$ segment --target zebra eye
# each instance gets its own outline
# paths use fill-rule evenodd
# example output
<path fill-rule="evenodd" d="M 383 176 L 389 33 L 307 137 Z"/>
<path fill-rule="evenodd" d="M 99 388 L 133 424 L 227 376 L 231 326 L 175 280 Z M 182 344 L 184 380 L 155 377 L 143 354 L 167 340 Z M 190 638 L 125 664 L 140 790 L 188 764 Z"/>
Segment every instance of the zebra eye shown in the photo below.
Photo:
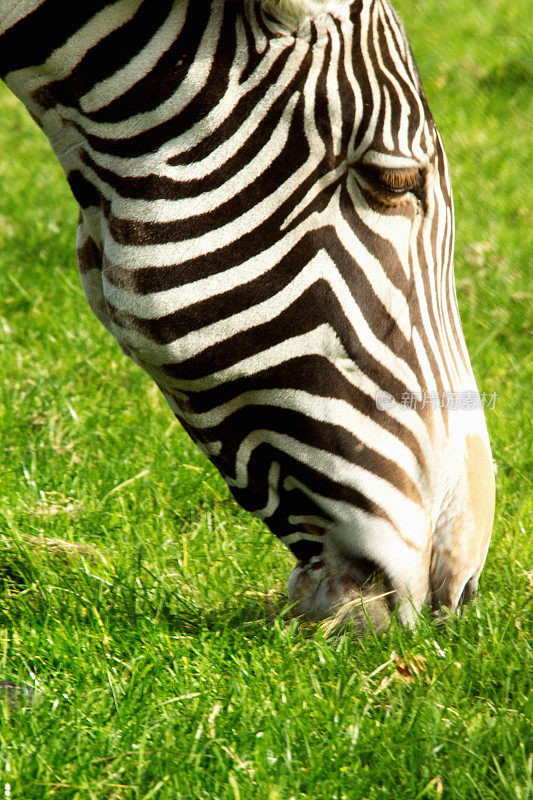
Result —
<path fill-rule="evenodd" d="M 372 164 L 359 164 L 358 169 L 360 174 L 370 185 L 374 189 L 386 195 L 398 197 L 406 194 L 410 192 L 420 198 L 424 179 L 423 170 L 419 167 L 395 168 L 384 167 Z"/>

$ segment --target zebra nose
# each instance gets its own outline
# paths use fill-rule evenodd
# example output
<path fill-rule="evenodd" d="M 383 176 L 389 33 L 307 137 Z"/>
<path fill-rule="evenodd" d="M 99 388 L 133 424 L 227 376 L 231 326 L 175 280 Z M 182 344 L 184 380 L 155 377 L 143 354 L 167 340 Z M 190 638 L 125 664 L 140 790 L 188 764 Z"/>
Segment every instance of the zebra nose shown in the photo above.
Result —
<path fill-rule="evenodd" d="M 476 543 L 480 550 L 486 550 L 491 534 L 494 514 L 495 500 L 495 484 L 494 467 L 490 451 L 482 437 L 477 435 L 466 435 L 466 454 L 465 458 L 466 478 L 473 517 L 474 526 L 477 533 Z"/>
<path fill-rule="evenodd" d="M 494 513 L 495 485 L 493 464 L 490 451 L 483 437 L 477 434 L 468 434 L 465 438 L 464 460 L 452 503 L 443 515 L 442 521 L 434 532 L 430 571 L 431 601 L 434 608 L 444 605 L 454 610 L 477 590 L 478 579 L 484 564 L 491 536 Z"/>

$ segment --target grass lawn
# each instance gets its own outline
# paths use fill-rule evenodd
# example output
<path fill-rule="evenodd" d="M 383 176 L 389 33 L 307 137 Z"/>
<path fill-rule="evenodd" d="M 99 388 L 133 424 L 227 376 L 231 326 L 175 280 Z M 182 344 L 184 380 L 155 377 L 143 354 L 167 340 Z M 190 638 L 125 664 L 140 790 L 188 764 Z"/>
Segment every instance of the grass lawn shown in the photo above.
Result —
<path fill-rule="evenodd" d="M 496 525 L 478 601 L 438 624 L 424 617 L 415 633 L 393 626 L 382 638 L 326 637 L 321 629 L 284 621 L 282 614 L 291 556 L 260 524 L 235 507 L 223 482 L 176 423 L 150 380 L 122 354 L 91 313 L 79 286 L 74 255 L 75 203 L 41 133 L 5 87 L 0 94 L 0 678 L 38 686 L 40 691 L 33 709 L 11 711 L 0 702 L 0 796 L 17 800 L 162 799 L 167 800 L 383 800 L 533 798 L 532 757 L 527 745 L 533 708 L 529 702 L 531 549 L 531 361 L 532 253 L 531 182 L 532 65 L 527 39 L 528 2 L 400 1 L 395 5 L 404 17 L 431 106 L 447 147 L 454 181 L 457 222 L 456 275 L 463 324 L 481 391 L 498 394 L 495 408 L 486 411 L 494 456 L 498 464 Z M 87 546 L 79 553 L 42 547 L 46 537 Z"/>

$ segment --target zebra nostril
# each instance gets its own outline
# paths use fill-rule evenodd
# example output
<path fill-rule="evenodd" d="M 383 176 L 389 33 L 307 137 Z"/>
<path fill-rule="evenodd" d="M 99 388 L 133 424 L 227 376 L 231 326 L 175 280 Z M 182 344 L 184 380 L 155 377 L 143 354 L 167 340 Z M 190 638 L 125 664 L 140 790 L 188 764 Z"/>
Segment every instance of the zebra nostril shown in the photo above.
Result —
<path fill-rule="evenodd" d="M 360 557 L 350 560 L 350 573 L 355 582 L 356 583 L 361 586 L 368 582 L 380 571 L 377 565 L 373 562 L 363 557 Z"/>

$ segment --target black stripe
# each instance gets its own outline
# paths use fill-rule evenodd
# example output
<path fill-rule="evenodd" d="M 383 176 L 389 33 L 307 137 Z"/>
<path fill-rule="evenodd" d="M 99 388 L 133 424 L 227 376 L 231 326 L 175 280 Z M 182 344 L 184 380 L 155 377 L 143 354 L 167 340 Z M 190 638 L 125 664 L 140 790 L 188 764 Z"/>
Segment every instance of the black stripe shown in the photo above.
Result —
<path fill-rule="evenodd" d="M 32 13 L 20 20 L 0 36 L 0 77 L 4 78 L 9 72 L 42 64 L 58 48 L 63 44 L 99 11 L 113 3 L 106 0 L 85 0 L 81 2 L 65 2 L 65 0 L 47 0 Z"/>

